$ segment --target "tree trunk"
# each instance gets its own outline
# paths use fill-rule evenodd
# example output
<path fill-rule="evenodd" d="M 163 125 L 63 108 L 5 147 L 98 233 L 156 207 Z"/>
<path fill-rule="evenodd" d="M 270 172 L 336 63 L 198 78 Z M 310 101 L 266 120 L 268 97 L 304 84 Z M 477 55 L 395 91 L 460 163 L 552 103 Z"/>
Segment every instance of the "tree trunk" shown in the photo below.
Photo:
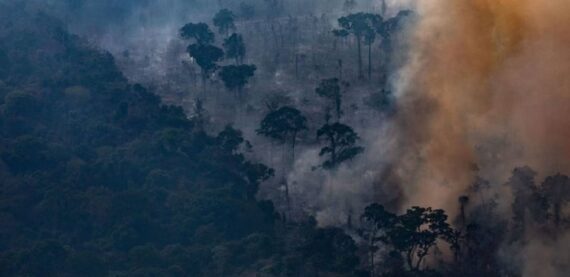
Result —
<path fill-rule="evenodd" d="M 372 44 L 371 42 L 368 46 L 368 79 L 371 80 L 372 70 L 372 63 L 371 59 L 372 51 Z"/>
<path fill-rule="evenodd" d="M 342 81 L 343 79 L 343 63 L 342 59 L 340 59 L 338 60 L 339 72 L 339 80 Z"/>
<path fill-rule="evenodd" d="M 336 150 L 336 142 L 333 136 L 331 136 L 331 160 L 333 168 L 335 165 L 336 167 L 337 161 Z"/>
<path fill-rule="evenodd" d="M 295 158 L 295 153 L 296 141 L 297 133 L 296 130 L 293 134 L 292 145 L 292 161 L 294 164 Z"/>
<path fill-rule="evenodd" d="M 335 107 L 336 105 L 335 109 L 336 109 L 337 122 L 340 122 L 341 114 L 342 113 L 341 108 L 341 98 L 339 97 L 338 96 L 335 100 Z"/>
<path fill-rule="evenodd" d="M 361 47 L 361 38 L 359 35 L 357 38 L 356 36 L 357 42 L 358 62 L 358 77 L 361 79 L 365 78 L 364 77 L 362 66 L 362 62 Z"/>
<path fill-rule="evenodd" d="M 560 225 L 561 219 L 561 206 L 560 202 L 558 202 L 554 204 L 554 221 L 556 229 L 558 229 Z"/>

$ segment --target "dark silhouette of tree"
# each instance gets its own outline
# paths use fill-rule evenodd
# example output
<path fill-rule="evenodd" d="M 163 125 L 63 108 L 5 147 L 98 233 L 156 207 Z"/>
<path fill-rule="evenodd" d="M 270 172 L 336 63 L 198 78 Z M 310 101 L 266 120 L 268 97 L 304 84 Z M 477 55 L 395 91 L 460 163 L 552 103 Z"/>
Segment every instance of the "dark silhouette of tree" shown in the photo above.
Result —
<path fill-rule="evenodd" d="M 202 44 L 191 44 L 187 49 L 188 54 L 193 58 L 201 69 L 202 75 L 202 79 L 204 83 L 218 68 L 217 62 L 221 61 L 224 56 L 223 50 L 217 47 L 212 45 Z"/>
<path fill-rule="evenodd" d="M 226 36 L 228 35 L 229 31 L 235 29 L 235 16 L 232 11 L 231 11 L 227 9 L 222 9 L 214 16 L 213 20 L 214 26 L 218 27 L 218 32 L 223 35 Z"/>
<path fill-rule="evenodd" d="M 384 21 L 380 24 L 375 25 L 375 29 L 385 42 L 390 42 L 392 38 L 392 35 L 396 33 L 402 28 L 404 24 L 406 19 L 410 18 L 412 16 L 412 12 L 408 10 L 404 10 L 399 12 L 396 16 L 388 19 Z"/>
<path fill-rule="evenodd" d="M 243 38 L 240 34 L 233 33 L 229 38 L 225 39 L 223 45 L 226 53 L 226 57 L 230 59 L 235 59 L 236 65 L 242 64 L 244 60 L 246 53 L 246 49 L 245 44 Z"/>
<path fill-rule="evenodd" d="M 395 111 L 395 100 L 393 95 L 391 91 L 387 90 L 382 90 L 380 91 L 371 93 L 369 96 L 364 99 L 364 105 L 382 114 L 387 115 L 392 115 Z"/>
<path fill-rule="evenodd" d="M 315 91 L 320 96 L 329 99 L 333 103 L 337 122 L 339 121 L 343 114 L 342 109 L 342 98 L 344 91 L 349 85 L 347 82 L 343 82 L 336 78 L 329 79 L 323 79 Z"/>
<path fill-rule="evenodd" d="M 362 43 L 364 38 L 371 33 L 375 31 L 377 27 L 382 21 L 382 17 L 379 15 L 361 12 L 361 13 L 352 14 L 339 18 L 338 21 L 340 27 L 347 32 L 353 35 L 356 39 L 357 44 L 358 64 L 358 77 L 362 79 L 364 78 L 363 70 L 362 65 Z"/>
<path fill-rule="evenodd" d="M 277 141 L 280 143 L 287 143 L 291 146 L 292 160 L 294 160 L 295 154 L 295 149 L 297 138 L 299 133 L 307 130 L 307 120 L 298 109 L 286 106 L 268 113 L 262 121 L 258 130 L 257 128 L 257 133 Z M 283 176 L 283 183 L 285 187 L 285 196 L 289 211 L 290 209 L 290 196 L 288 183 Z"/>
<path fill-rule="evenodd" d="M 438 239 L 443 239 L 451 235 L 452 230 L 447 222 L 447 216 L 443 210 L 432 210 L 431 208 L 413 207 L 404 214 L 399 216 L 396 224 L 389 233 L 389 240 L 396 250 L 403 254 L 409 267 L 413 271 L 419 271 L 425 258 L 429 253 L 430 249 L 435 245 Z"/>
<path fill-rule="evenodd" d="M 242 96 L 243 88 L 248 84 L 250 78 L 254 76 L 256 69 L 256 65 L 231 65 L 222 67 L 219 75 L 224 83 L 225 87 L 229 90 L 234 92 L 238 98 Z"/>
<path fill-rule="evenodd" d="M 407 210 L 406 213 L 398 216 L 385 210 L 382 205 L 374 203 L 365 208 L 365 211 L 362 217 L 367 227 L 364 231 L 365 238 L 368 242 L 370 267 L 374 272 L 374 256 L 378 248 L 379 241 L 394 251 L 402 255 L 409 269 L 414 272 L 420 272 L 422 264 L 426 257 L 439 240 L 447 241 L 454 247 L 459 247 L 460 236 L 459 232 L 455 231 L 447 222 L 447 216 L 443 210 L 437 209 L 417 207 L 413 207 Z"/>
<path fill-rule="evenodd" d="M 203 100 L 199 98 L 196 98 L 194 102 L 193 109 L 193 113 L 191 117 L 193 123 L 198 131 L 204 131 L 205 126 L 207 121 L 208 121 L 208 117 L 207 110 L 205 109 Z"/>
<path fill-rule="evenodd" d="M 303 131 L 307 130 L 307 120 L 298 109 L 292 107 L 284 106 L 267 114 L 260 124 L 260 128 L 256 131 L 259 134 L 275 140 L 281 143 L 289 143 L 291 146 L 293 155 L 294 157 L 296 143 L 299 133 Z"/>
<path fill-rule="evenodd" d="M 366 32 L 364 36 L 364 42 L 368 47 L 368 79 L 371 80 L 372 74 L 372 47 L 375 42 L 376 38 L 376 33 L 375 29 L 371 28 L 366 31 Z"/>
<path fill-rule="evenodd" d="M 328 159 L 321 165 L 326 169 L 333 169 L 343 162 L 351 159 L 363 152 L 364 148 L 355 145 L 359 138 L 356 132 L 351 127 L 337 122 L 332 124 L 326 124 L 317 131 L 317 137 L 320 139 L 324 137 L 328 145 L 321 149 L 319 156 L 328 155 Z"/>
<path fill-rule="evenodd" d="M 467 222 L 465 208 L 466 210 L 466 207 L 469 202 L 469 197 L 464 195 L 458 198 L 458 201 L 460 205 L 460 222 L 462 226 L 465 226 L 466 222 Z"/>
<path fill-rule="evenodd" d="M 562 216 L 562 212 L 564 205 L 570 202 L 570 182 L 569 177 L 565 175 L 558 174 L 553 176 L 547 177 L 543 183 L 541 189 L 544 196 L 552 210 L 554 224 L 556 228 L 560 227 Z"/>
<path fill-rule="evenodd" d="M 343 29 L 336 29 L 332 31 L 332 32 L 335 38 L 333 47 L 336 51 L 337 47 L 337 43 L 340 38 L 341 42 L 344 42 L 350 34 L 347 30 Z"/>
<path fill-rule="evenodd" d="M 390 61 L 393 56 L 393 45 L 394 35 L 402 31 L 404 27 L 406 22 L 411 18 L 412 12 L 407 10 L 399 12 L 396 16 L 388 19 L 382 22 L 376 26 L 376 32 L 380 35 L 381 39 L 381 48 L 383 52 L 382 60 L 383 72 L 387 70 L 386 66 L 390 63 Z M 384 74 L 381 78 L 385 79 Z"/>
<path fill-rule="evenodd" d="M 545 221 L 547 217 L 547 204 L 535 183 L 535 177 L 537 173 L 529 167 L 521 167 L 513 170 L 513 174 L 507 183 L 513 192 L 514 198 L 512 205 L 514 229 L 512 234 L 515 239 L 524 235 L 525 227 L 529 224 L 528 219 L 541 223 Z"/>
<path fill-rule="evenodd" d="M 320 276 L 319 272 L 337 272 L 347 274 L 351 273 L 356 267 L 359 261 L 356 252 L 357 248 L 355 242 L 351 237 L 344 233 L 342 229 L 338 228 L 327 228 L 317 230 L 308 242 L 307 244 L 302 246 L 303 259 L 305 259 L 313 265 L 313 270 L 316 271 L 314 276 Z"/>
<path fill-rule="evenodd" d="M 219 144 L 222 148 L 228 152 L 235 153 L 239 152 L 239 148 L 245 141 L 241 131 L 234 128 L 230 125 L 227 125 L 224 130 L 219 133 L 217 139 Z"/>
<path fill-rule="evenodd" d="M 377 251 L 380 250 L 379 243 L 386 243 L 388 239 L 387 236 L 387 232 L 394 226 L 397 219 L 396 215 L 385 210 L 385 208 L 379 204 L 375 203 L 366 207 L 361 219 L 365 222 L 364 227 L 360 232 L 361 234 L 367 242 L 368 260 L 370 271 L 370 276 L 376 276 L 376 263 L 375 259 Z"/>
<path fill-rule="evenodd" d="M 188 23 L 180 29 L 180 36 L 184 39 L 188 40 L 193 38 L 197 44 L 204 45 L 213 43 L 215 39 L 214 33 L 210 30 L 208 25 L 205 23 Z"/>

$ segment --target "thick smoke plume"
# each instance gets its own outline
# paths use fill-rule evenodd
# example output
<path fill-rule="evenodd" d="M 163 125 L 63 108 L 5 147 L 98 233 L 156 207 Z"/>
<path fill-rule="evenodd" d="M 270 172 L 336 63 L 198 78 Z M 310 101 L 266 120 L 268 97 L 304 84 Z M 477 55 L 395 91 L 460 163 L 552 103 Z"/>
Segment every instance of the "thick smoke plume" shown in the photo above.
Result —
<path fill-rule="evenodd" d="M 566 0 L 434 0 L 417 2 L 418 21 L 411 31 L 412 59 L 402 71 L 396 85 L 399 99 L 399 114 L 394 125 L 400 141 L 391 156 L 396 161 L 392 173 L 401 179 L 408 204 L 441 207 L 451 211 L 456 209 L 456 198 L 462 194 L 478 175 L 493 181 L 503 181 L 512 168 L 525 164 L 544 174 L 570 171 L 570 57 L 570 2 Z"/>

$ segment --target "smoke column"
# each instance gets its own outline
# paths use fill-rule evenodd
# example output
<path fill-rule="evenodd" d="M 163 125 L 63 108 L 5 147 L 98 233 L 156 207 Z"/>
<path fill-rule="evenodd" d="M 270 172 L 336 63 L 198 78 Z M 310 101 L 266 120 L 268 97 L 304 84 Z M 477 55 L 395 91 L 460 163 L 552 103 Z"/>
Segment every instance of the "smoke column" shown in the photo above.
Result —
<path fill-rule="evenodd" d="M 398 138 L 398 144 L 391 155 L 395 164 L 393 174 L 402 180 L 403 187 L 408 205 L 427 205 L 452 210 L 456 208 L 456 200 L 473 181 L 476 174 L 491 180 L 505 180 L 507 175 L 515 166 L 528 165 L 543 174 L 570 171 L 570 0 L 429 0 L 417 2 L 418 20 L 411 29 L 412 58 L 402 71 L 396 85 L 399 102 L 399 114 L 394 124 L 394 132 Z"/>

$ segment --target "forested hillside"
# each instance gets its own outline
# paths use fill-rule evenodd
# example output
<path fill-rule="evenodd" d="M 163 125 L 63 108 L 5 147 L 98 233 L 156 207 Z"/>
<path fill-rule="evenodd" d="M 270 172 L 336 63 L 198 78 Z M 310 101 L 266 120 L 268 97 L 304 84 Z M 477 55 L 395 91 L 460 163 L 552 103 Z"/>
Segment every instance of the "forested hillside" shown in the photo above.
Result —
<path fill-rule="evenodd" d="M 524 0 L 519 4 L 441 0 L 432 2 L 352 0 L 137 1 L 37 0 L 0 0 L 0 276 L 368 276 L 372 277 L 467 276 L 566 276 L 570 270 L 570 209 L 570 165 L 568 141 L 568 83 L 562 76 L 570 71 L 565 6 L 554 0 L 550 6 L 540 6 Z"/>

